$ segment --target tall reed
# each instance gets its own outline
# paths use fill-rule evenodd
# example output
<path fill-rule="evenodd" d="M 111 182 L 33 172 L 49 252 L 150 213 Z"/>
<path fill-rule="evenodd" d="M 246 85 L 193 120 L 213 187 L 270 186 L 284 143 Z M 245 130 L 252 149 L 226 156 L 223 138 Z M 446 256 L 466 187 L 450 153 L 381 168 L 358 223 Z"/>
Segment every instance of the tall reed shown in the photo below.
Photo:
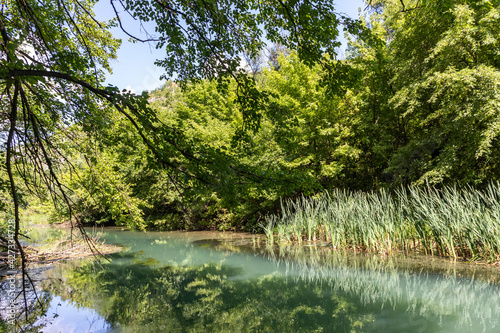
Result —
<path fill-rule="evenodd" d="M 500 183 L 492 183 L 483 191 L 469 187 L 462 189 L 451 186 L 438 190 L 431 187 L 411 187 L 390 193 L 384 189 L 372 192 L 354 192 L 336 189 L 317 198 L 301 197 L 295 200 L 284 200 L 281 204 L 281 213 L 267 216 L 264 230 L 271 241 L 288 242 L 296 242 L 320 240 L 330 242 L 335 248 L 360 250 L 379 253 L 390 253 L 394 251 L 415 251 L 455 258 L 484 259 L 492 262 L 500 259 Z"/>

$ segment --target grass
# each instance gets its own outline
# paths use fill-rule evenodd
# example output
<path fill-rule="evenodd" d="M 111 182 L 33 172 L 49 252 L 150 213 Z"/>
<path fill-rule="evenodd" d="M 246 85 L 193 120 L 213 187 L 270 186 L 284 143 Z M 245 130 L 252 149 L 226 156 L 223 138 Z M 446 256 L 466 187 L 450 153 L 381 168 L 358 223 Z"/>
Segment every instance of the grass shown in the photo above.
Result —
<path fill-rule="evenodd" d="M 297 199 L 282 201 L 280 214 L 267 216 L 262 226 L 270 242 L 281 242 L 326 241 L 331 242 L 332 246 L 339 249 L 350 249 L 385 254 L 396 252 L 422 252 L 426 254 L 493 262 L 500 260 L 500 183 L 492 183 L 483 191 L 469 187 L 462 189 L 455 187 L 448 187 L 438 190 L 431 187 L 399 189 L 393 193 L 383 190 L 372 192 L 351 192 L 337 189 L 318 198 L 301 197 Z"/>

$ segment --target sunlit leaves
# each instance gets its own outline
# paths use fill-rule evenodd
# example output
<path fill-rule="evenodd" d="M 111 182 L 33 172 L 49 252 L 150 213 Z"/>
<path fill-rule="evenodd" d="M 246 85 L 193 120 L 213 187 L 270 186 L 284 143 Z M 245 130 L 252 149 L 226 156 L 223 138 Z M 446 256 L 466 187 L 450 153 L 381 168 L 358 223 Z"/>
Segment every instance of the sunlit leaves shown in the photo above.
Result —
<path fill-rule="evenodd" d="M 440 183 L 457 181 L 467 183 L 483 183 L 490 177 L 498 177 L 498 165 L 491 156 L 499 150 L 497 140 L 499 103 L 498 88 L 498 76 L 500 65 L 498 54 L 499 19 L 498 2 L 482 1 L 446 1 L 419 3 L 412 1 L 404 1 L 405 9 L 400 1 L 381 1 L 384 9 L 383 20 L 387 33 L 387 55 L 390 62 L 385 65 L 393 74 L 381 86 L 391 94 L 384 107 L 400 117 L 394 119 L 397 130 L 395 134 L 397 151 L 391 158 L 386 172 L 401 183 L 416 182 Z M 377 96 L 375 90 L 371 96 Z M 363 50 L 358 46 L 357 51 Z"/>

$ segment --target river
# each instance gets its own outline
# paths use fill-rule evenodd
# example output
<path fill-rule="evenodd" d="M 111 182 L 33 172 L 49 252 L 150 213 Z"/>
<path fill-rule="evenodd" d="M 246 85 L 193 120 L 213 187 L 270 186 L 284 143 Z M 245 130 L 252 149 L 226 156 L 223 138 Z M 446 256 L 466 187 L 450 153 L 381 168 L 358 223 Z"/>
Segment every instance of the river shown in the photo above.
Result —
<path fill-rule="evenodd" d="M 122 245 L 125 250 L 99 262 L 90 258 L 57 263 L 39 273 L 44 279 L 38 284 L 43 306 L 34 327 L 43 332 L 331 332 L 500 332 L 500 292 L 498 268 L 469 264 L 450 263 L 441 259 L 388 257 L 335 252 L 326 244 L 305 244 L 301 246 L 270 247 L 262 236 L 236 233 L 196 232 L 135 232 L 109 228 L 101 235 L 106 242 Z"/>

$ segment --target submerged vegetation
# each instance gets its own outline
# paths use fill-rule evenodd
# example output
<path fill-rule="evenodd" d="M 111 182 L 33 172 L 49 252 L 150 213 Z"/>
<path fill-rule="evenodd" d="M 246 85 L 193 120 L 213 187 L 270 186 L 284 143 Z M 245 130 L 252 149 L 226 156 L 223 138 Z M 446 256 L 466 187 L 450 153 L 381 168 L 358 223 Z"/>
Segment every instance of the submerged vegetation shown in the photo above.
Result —
<path fill-rule="evenodd" d="M 296 242 L 321 240 L 330 242 L 334 248 L 360 250 L 382 254 L 397 252 L 418 252 L 455 258 L 459 257 L 475 260 L 481 259 L 490 262 L 500 261 L 500 183 L 492 183 L 483 192 L 472 188 L 458 189 L 454 187 L 445 187 L 439 190 L 431 187 L 416 187 L 402 188 L 390 193 L 386 190 L 367 192 L 353 192 L 342 190 L 327 192 L 317 198 L 304 197 L 294 200 L 282 201 L 281 214 L 268 215 L 262 226 L 271 242 Z"/>

